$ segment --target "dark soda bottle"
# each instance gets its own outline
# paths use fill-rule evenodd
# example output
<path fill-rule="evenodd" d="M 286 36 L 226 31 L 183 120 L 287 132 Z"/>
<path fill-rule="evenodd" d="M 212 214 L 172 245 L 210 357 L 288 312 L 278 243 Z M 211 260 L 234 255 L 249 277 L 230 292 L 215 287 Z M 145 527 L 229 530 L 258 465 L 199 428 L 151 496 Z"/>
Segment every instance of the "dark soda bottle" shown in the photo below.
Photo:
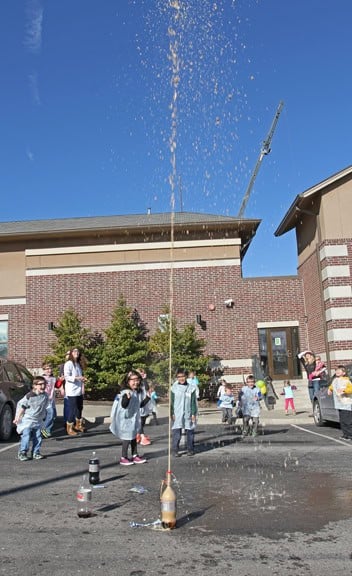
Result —
<path fill-rule="evenodd" d="M 96 452 L 93 452 L 91 457 L 89 461 L 89 483 L 93 485 L 99 484 L 100 482 L 100 464 L 99 459 L 96 454 Z"/>

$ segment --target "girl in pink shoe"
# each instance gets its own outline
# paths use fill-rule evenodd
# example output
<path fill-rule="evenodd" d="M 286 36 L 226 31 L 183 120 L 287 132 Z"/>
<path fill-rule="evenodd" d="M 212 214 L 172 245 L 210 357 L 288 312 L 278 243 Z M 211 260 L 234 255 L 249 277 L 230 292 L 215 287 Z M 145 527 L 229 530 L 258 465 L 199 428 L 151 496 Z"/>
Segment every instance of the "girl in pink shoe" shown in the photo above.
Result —
<path fill-rule="evenodd" d="M 141 376 L 139 372 L 135 370 L 131 370 L 125 378 L 124 384 L 118 402 L 115 401 L 112 408 L 110 431 L 116 436 L 122 440 L 122 455 L 120 459 L 120 464 L 126 466 L 145 463 L 146 459 L 138 455 L 137 448 L 137 433 L 140 427 L 140 408 L 151 400 L 148 394 L 141 403 L 138 391 L 140 386 Z M 128 457 L 128 453 L 129 445 L 131 448 L 131 458 Z"/>
<path fill-rule="evenodd" d="M 294 401 L 294 391 L 295 387 L 291 385 L 290 381 L 289 380 L 285 380 L 284 382 L 284 386 L 283 391 L 285 403 L 285 413 L 287 416 L 289 412 L 289 408 L 291 408 L 294 415 L 296 414 L 296 411 Z"/>

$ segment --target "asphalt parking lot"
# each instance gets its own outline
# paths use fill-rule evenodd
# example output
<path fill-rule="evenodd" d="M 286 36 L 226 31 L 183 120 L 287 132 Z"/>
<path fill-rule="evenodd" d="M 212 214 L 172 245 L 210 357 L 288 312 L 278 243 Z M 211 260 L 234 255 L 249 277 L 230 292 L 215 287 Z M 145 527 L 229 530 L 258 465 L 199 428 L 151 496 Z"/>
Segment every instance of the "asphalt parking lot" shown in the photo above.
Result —
<path fill-rule="evenodd" d="M 341 441 L 338 426 L 316 429 L 308 413 L 301 412 L 300 421 L 282 417 L 262 419 L 261 434 L 256 438 L 242 439 L 239 430 L 219 424 L 219 412 L 204 410 L 199 422 L 196 437 L 197 454 L 193 457 L 183 456 L 172 462 L 173 484 L 177 497 L 177 528 L 172 531 L 162 531 L 157 523 L 160 514 L 159 489 L 167 469 L 168 425 L 166 415 L 160 417 L 161 425 L 147 427 L 153 442 L 142 451 L 148 459 L 147 464 L 122 468 L 118 463 L 121 452 L 119 443 L 108 430 L 108 419 L 103 409 L 98 407 L 99 414 L 90 422 L 87 433 L 77 438 L 66 437 L 59 419 L 54 438 L 44 441 L 42 451 L 46 460 L 21 462 L 16 459 L 17 437 L 0 446 L 2 478 L 0 493 L 1 503 L 1 557 L 0 574 L 58 574 L 114 574 L 134 576 L 169 573 L 177 576 L 191 570 L 196 574 L 217 574 L 224 569 L 233 574 L 327 574 L 337 568 L 352 571 L 351 548 L 345 541 L 352 528 L 350 509 L 352 484 L 350 476 L 351 443 Z M 101 460 L 101 487 L 93 489 L 93 517 L 79 520 L 76 513 L 75 493 L 83 473 L 87 472 L 89 457 L 94 449 Z"/>

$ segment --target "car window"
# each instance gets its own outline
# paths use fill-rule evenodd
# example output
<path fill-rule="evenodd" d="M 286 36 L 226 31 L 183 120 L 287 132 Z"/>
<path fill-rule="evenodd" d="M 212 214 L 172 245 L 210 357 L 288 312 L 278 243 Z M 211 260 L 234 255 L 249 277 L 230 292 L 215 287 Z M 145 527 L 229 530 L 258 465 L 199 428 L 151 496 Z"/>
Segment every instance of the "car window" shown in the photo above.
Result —
<path fill-rule="evenodd" d="M 21 375 L 15 364 L 11 362 L 6 362 L 3 368 L 5 373 L 5 379 L 8 381 L 12 382 L 21 383 L 22 381 Z"/>
<path fill-rule="evenodd" d="M 23 382 L 30 387 L 31 387 L 33 377 L 32 376 L 30 372 L 23 367 L 21 366 L 17 366 L 17 368 L 20 373 L 21 377 L 21 381 Z"/>

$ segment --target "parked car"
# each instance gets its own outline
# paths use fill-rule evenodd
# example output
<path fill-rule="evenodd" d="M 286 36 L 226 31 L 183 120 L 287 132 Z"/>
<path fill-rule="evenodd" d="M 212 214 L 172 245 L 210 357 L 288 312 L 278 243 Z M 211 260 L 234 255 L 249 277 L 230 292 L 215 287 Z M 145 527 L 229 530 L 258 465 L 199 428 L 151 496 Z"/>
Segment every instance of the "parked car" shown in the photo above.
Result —
<path fill-rule="evenodd" d="M 339 422 L 339 415 L 337 411 L 334 406 L 333 396 L 328 396 L 328 387 L 333 379 L 328 380 L 330 381 L 322 381 L 321 384 L 320 389 L 314 398 L 313 403 L 313 416 L 315 424 L 320 427 L 325 425 L 328 422 Z M 352 364 L 346 366 L 347 374 L 352 382 Z"/>
<path fill-rule="evenodd" d="M 0 440 L 8 440 L 11 436 L 13 429 L 13 420 L 15 415 L 17 402 L 30 390 L 33 377 L 29 371 L 22 365 L 4 358 L 0 358 Z"/>

